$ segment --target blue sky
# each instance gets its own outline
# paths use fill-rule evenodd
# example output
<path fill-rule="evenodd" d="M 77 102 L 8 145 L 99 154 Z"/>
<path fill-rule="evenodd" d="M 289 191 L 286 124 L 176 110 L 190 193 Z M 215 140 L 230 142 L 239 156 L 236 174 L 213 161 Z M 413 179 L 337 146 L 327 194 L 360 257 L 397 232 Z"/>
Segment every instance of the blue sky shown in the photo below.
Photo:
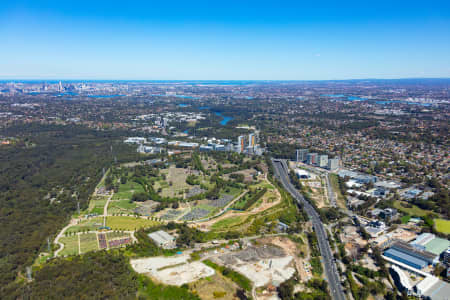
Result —
<path fill-rule="evenodd" d="M 450 1 L 384 1 L 248 1 L 94 1 L 25 1 L 15 0 L 0 4 L 0 79 L 160 79 L 164 80 L 181 79 L 230 80 L 248 79 L 299 80 L 369 78 L 450 77 Z"/>

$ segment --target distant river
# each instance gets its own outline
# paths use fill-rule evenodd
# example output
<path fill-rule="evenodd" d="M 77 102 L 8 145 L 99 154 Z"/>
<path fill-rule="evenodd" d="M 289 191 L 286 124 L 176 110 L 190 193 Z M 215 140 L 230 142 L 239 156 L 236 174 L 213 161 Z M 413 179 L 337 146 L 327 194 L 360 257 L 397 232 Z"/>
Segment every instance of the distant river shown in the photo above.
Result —
<path fill-rule="evenodd" d="M 88 95 L 88 97 L 93 98 L 106 98 L 119 97 L 126 96 L 124 95 L 114 94 L 116 95 Z"/>
<path fill-rule="evenodd" d="M 342 94 L 324 94 L 320 96 L 332 98 L 338 98 L 335 100 L 350 101 L 364 101 L 368 99 L 359 97 L 351 96 L 346 96 Z"/>
<path fill-rule="evenodd" d="M 225 125 L 230 121 L 234 119 L 233 117 L 225 116 L 221 114 L 223 113 L 219 112 L 215 112 L 216 115 L 221 117 L 223 118 L 221 122 L 220 120 L 220 124 L 223 125 Z"/>

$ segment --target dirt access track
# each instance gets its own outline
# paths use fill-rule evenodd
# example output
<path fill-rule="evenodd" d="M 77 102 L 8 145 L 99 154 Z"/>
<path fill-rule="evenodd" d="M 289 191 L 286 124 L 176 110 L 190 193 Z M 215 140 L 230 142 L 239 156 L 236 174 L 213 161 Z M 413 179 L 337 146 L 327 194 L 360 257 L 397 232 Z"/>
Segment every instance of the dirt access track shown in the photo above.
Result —
<path fill-rule="evenodd" d="M 262 203 L 258 206 L 249 211 L 242 212 L 230 210 L 216 218 L 203 222 L 195 222 L 190 225 L 192 226 L 198 227 L 199 230 L 205 231 L 209 231 L 213 225 L 217 222 L 221 220 L 226 219 L 233 217 L 254 215 L 264 211 L 274 206 L 275 206 L 281 202 L 281 196 L 277 188 L 274 186 L 274 192 L 276 196 L 276 200 L 272 202 L 267 202 L 267 197 L 263 197 Z M 270 184 L 270 183 L 266 177 L 266 181 Z"/>

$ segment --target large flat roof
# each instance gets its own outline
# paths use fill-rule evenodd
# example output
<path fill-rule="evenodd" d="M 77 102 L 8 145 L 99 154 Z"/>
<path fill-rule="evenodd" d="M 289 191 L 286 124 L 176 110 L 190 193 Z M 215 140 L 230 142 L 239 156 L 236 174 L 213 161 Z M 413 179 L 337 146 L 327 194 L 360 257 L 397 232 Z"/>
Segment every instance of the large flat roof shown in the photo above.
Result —
<path fill-rule="evenodd" d="M 441 280 L 438 280 L 437 282 L 425 291 L 424 295 L 428 297 L 433 300 L 448 300 L 450 297 L 449 298 L 450 292 L 450 284 Z"/>
<path fill-rule="evenodd" d="M 405 242 L 401 241 L 397 241 L 397 242 L 393 244 L 392 248 L 396 249 L 402 252 L 410 254 L 412 256 L 418 256 L 424 259 L 424 260 L 433 261 L 436 257 L 437 255 L 433 253 L 426 251 L 422 251 L 417 249 L 411 245 Z"/>
<path fill-rule="evenodd" d="M 450 245 L 450 243 L 448 240 L 440 238 L 434 238 L 424 245 L 426 250 L 427 251 L 437 255 L 439 255 L 443 252 L 447 250 L 447 249 Z"/>
<path fill-rule="evenodd" d="M 426 261 L 399 251 L 395 249 L 391 248 L 384 252 L 384 255 L 394 259 L 400 259 L 401 262 L 406 263 L 412 265 L 419 266 L 421 269 L 429 264 Z"/>
<path fill-rule="evenodd" d="M 171 235 L 164 231 L 160 230 L 158 231 L 148 234 L 149 237 L 159 244 L 164 244 L 168 242 L 171 242 L 175 239 Z"/>

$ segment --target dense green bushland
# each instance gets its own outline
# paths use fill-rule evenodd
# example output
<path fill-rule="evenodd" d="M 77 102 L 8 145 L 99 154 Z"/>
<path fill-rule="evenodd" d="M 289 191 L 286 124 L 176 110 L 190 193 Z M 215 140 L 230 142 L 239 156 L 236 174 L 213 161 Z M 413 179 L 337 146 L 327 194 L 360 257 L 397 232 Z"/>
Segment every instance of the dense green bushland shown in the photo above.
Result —
<path fill-rule="evenodd" d="M 30 124 L 14 126 L 3 130 L 0 134 L 17 137 L 19 142 L 12 146 L 0 147 L 0 294 L 1 299 L 17 276 L 26 266 L 30 266 L 40 251 L 46 251 L 47 238 L 53 239 L 57 232 L 76 210 L 78 200 L 82 209 L 87 208 L 90 196 L 103 174 L 102 170 L 107 168 L 115 161 L 120 162 L 138 158 L 134 148 L 124 145 L 118 135 L 108 132 L 95 131 L 78 126 L 64 126 Z"/>

